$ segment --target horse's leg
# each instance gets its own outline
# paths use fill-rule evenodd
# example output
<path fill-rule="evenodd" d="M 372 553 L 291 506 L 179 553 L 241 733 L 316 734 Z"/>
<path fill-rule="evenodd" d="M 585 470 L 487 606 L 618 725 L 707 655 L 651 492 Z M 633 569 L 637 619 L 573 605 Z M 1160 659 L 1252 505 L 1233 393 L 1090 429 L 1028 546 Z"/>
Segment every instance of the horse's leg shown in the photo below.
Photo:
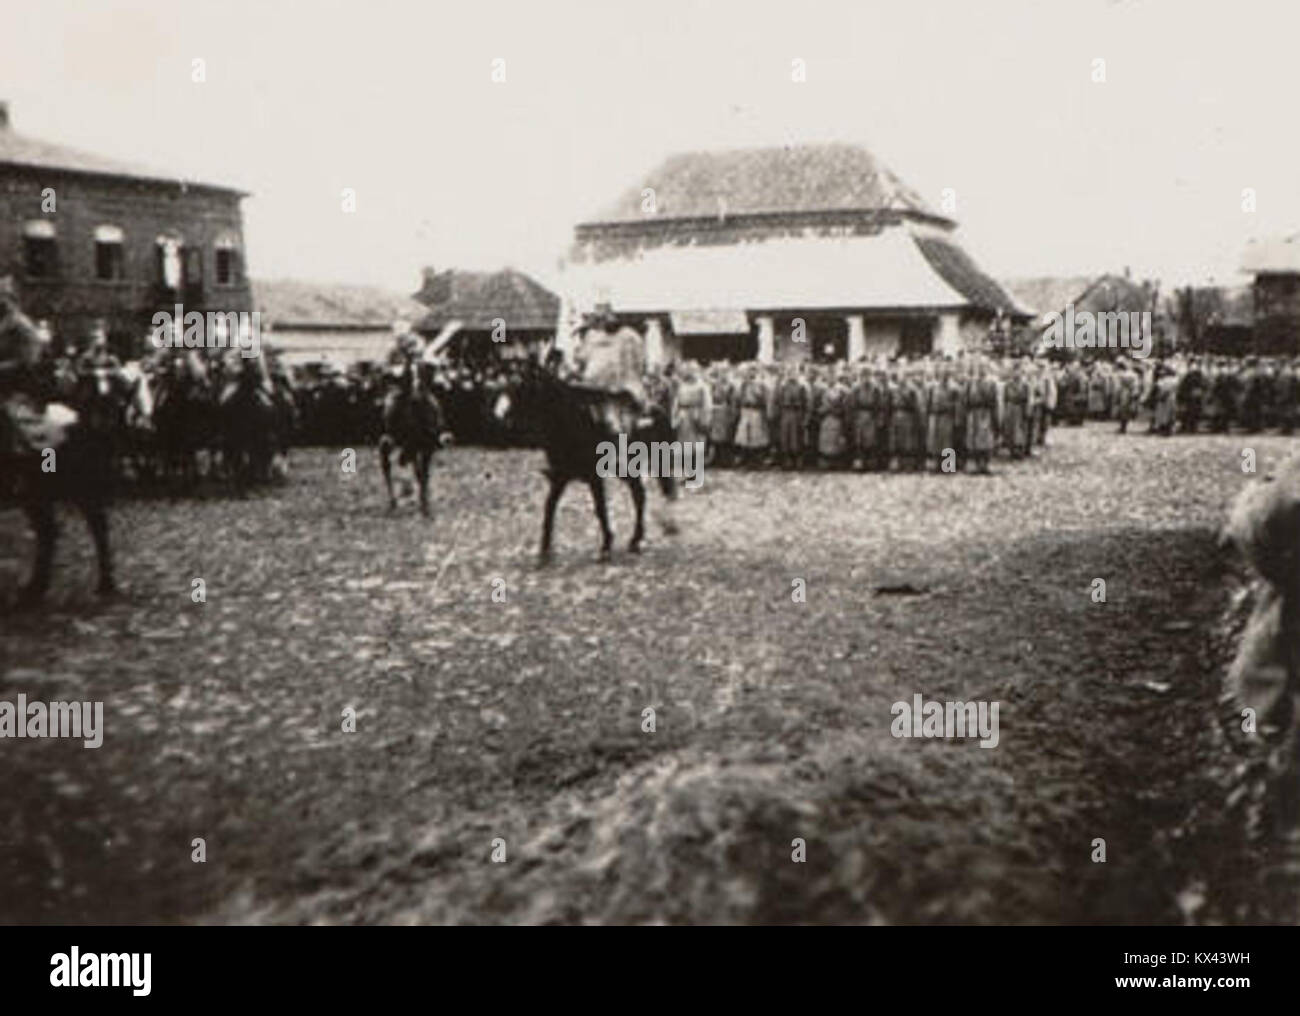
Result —
<path fill-rule="evenodd" d="M 601 562 L 610 560 L 613 536 L 608 517 L 608 509 L 605 489 L 603 481 L 599 476 L 588 481 L 591 491 L 596 514 L 602 530 L 602 541 L 600 555 Z"/>
<path fill-rule="evenodd" d="M 53 500 L 39 500 L 25 505 L 25 511 L 33 528 L 37 545 L 32 571 L 28 581 L 21 591 L 21 602 L 28 605 L 34 605 L 42 600 L 50 585 L 53 560 L 58 531 Z"/>
<path fill-rule="evenodd" d="M 641 545 L 644 538 L 644 517 L 646 501 L 646 492 L 644 484 L 639 476 L 628 476 L 624 481 L 631 492 L 635 509 L 635 529 L 628 546 L 629 551 L 638 555 L 641 551 Z"/>
<path fill-rule="evenodd" d="M 554 518 L 558 503 L 568 482 L 568 477 L 551 476 L 549 488 L 544 509 L 543 533 L 539 553 L 539 563 L 544 564 L 550 560 L 551 553 Z"/>
<path fill-rule="evenodd" d="M 96 592 L 101 596 L 109 596 L 116 592 L 110 543 L 108 514 L 102 500 L 93 495 L 79 500 L 78 505 L 86 520 L 96 551 L 99 576 Z"/>
<path fill-rule="evenodd" d="M 380 437 L 379 448 L 380 464 L 389 499 L 389 510 L 394 512 L 398 506 L 394 495 L 391 471 L 391 460 L 392 442 L 390 437 L 386 434 Z"/>
<path fill-rule="evenodd" d="M 413 466 L 419 491 L 420 511 L 423 516 L 428 517 L 430 513 L 429 506 L 428 489 L 432 452 L 427 449 L 423 449 L 416 453 Z"/>

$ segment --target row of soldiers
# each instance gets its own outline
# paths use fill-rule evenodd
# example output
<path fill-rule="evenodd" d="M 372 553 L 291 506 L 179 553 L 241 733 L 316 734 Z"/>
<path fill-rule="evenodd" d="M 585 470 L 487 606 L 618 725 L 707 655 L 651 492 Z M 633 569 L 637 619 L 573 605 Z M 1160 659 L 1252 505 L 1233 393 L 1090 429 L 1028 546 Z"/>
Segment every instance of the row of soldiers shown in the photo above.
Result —
<path fill-rule="evenodd" d="M 1026 458 L 1043 445 L 1057 405 L 1056 372 L 1046 364 L 1019 360 L 1000 362 L 979 355 L 956 360 L 932 359 L 872 364 L 715 364 L 705 370 L 690 362 L 680 368 L 680 381 L 649 379 L 650 394 L 668 398 L 681 440 L 704 440 L 714 463 L 798 469 L 808 465 L 869 470 L 960 472 L 968 467 L 986 474 L 991 458 L 1000 448 L 1013 458 Z"/>
<path fill-rule="evenodd" d="M 1139 407 L 1151 410 L 1151 430 L 1157 434 L 1195 433 L 1205 426 L 1212 432 L 1225 433 L 1236 426 L 1250 433 L 1275 428 L 1288 435 L 1300 424 L 1300 360 L 1282 357 L 1176 356 L 1160 362 L 1072 365 L 1062 370 L 1060 386 L 1064 422 L 1080 424 L 1085 419 L 1118 419 L 1122 431 Z"/>

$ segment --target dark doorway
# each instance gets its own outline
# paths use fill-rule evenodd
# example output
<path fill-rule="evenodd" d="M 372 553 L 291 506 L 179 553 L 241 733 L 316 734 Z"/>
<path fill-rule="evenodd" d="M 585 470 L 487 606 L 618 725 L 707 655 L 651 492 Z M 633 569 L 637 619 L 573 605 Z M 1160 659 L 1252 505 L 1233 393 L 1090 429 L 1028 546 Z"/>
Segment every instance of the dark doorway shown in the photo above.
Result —
<path fill-rule="evenodd" d="M 681 358 L 693 360 L 706 364 L 718 361 L 732 360 L 736 361 L 751 360 L 757 356 L 757 336 L 753 332 L 746 334 L 680 335 Z"/>
<path fill-rule="evenodd" d="M 901 332 L 899 354 L 906 357 L 918 357 L 927 355 L 932 352 L 933 344 L 934 320 L 930 318 L 918 317 L 904 319 Z"/>
<path fill-rule="evenodd" d="M 848 350 L 848 323 L 842 316 L 811 315 L 804 317 L 806 337 L 814 362 L 823 363 L 847 360 Z M 793 325 L 793 320 L 787 328 L 786 334 L 790 334 L 790 329 Z"/>

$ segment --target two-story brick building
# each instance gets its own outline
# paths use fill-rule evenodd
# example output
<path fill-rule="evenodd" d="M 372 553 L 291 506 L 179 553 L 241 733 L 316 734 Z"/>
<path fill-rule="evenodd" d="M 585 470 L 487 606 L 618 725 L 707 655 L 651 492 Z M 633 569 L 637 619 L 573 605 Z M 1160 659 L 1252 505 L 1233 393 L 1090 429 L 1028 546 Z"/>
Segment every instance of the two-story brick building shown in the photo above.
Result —
<path fill-rule="evenodd" d="M 115 350 L 129 357 L 143 352 L 154 312 L 184 307 L 185 312 L 241 312 L 253 310 L 246 268 L 240 201 L 247 194 L 231 187 L 186 180 L 26 137 L 11 129 L 7 104 L 0 103 L 0 275 L 13 277 L 24 312 L 34 320 L 47 322 L 57 344 L 81 343 L 96 321 L 103 321 Z"/>

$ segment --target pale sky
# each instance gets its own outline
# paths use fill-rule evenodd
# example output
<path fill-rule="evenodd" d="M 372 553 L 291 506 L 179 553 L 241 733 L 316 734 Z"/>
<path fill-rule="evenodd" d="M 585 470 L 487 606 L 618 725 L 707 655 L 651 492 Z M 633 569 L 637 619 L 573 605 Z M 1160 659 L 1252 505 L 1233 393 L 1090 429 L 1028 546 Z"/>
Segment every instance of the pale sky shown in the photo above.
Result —
<path fill-rule="evenodd" d="M 936 207 L 947 187 L 956 189 L 960 239 L 987 270 L 999 277 L 1123 270 L 1174 283 L 1246 281 L 1236 270 L 1247 238 L 1300 229 L 1300 123 L 1291 108 L 1300 90 L 1300 6 L 1290 2 L 899 0 L 615 3 L 598 0 L 250 2 L 5 0 L 5 30 L 0 35 L 0 99 L 9 100 L 13 128 L 31 136 L 250 190 L 243 209 L 253 276 L 380 284 L 410 292 L 422 267 L 492 268 L 510 264 L 550 282 L 573 229 L 675 151 L 830 140 L 864 144 Z M 340 210 L 345 186 L 357 192 L 356 213 Z M 206 82 L 191 81 L 195 58 L 206 61 Z M 806 83 L 791 81 L 795 58 L 807 65 Z M 1258 210 L 1243 211 L 1243 189 L 1254 188 Z M 490 80 L 497 58 L 505 60 L 506 82 Z M 1105 82 L 1093 82 L 1096 59 L 1105 60 Z"/>

